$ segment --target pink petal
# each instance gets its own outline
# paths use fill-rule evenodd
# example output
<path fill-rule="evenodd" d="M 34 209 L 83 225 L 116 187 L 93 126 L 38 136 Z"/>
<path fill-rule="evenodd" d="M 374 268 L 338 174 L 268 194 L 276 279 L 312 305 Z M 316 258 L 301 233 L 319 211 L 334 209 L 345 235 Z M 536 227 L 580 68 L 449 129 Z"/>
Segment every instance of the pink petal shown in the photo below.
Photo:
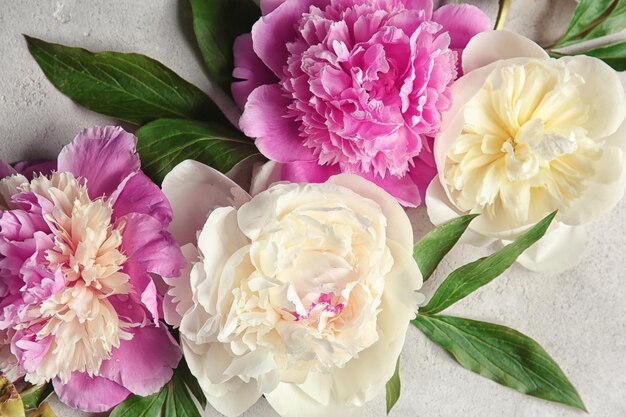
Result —
<path fill-rule="evenodd" d="M 114 349 L 110 359 L 102 363 L 100 370 L 100 375 L 109 378 L 137 395 L 146 396 L 156 392 L 171 379 L 174 370 L 182 356 L 182 351 L 163 323 L 158 327 L 151 326 L 133 329 L 133 339 L 126 341 L 122 341 L 119 348 Z"/>
<path fill-rule="evenodd" d="M 132 213 L 137 213 L 146 214 L 155 218 L 165 225 L 169 224 L 172 219 L 172 207 L 159 187 L 155 184 L 142 172 L 138 171 L 137 173 L 128 178 L 128 180 L 119 185 L 118 189 L 114 192 L 111 198 L 113 202 L 114 216 L 117 218 Z"/>
<path fill-rule="evenodd" d="M 339 165 L 321 165 L 316 161 L 309 161 L 305 162 L 301 161 L 299 162 L 295 162 L 283 164 L 280 175 L 281 180 L 298 183 L 306 182 L 317 183 L 321 183 L 327 181 L 331 176 L 339 174 L 341 171 Z"/>
<path fill-rule="evenodd" d="M 308 11 L 311 5 L 323 8 L 329 3 L 329 0 L 286 0 L 269 13 L 265 15 L 258 21 L 254 25 L 252 29 L 252 35 L 254 50 L 263 62 L 279 77 L 283 74 L 283 66 L 286 65 L 288 56 L 287 43 L 291 42 L 297 37 L 296 24 L 303 14 Z"/>
<path fill-rule="evenodd" d="M 405 7 L 408 9 L 424 10 L 425 14 L 424 20 L 431 20 L 433 7 L 433 0 L 405 0 Z"/>
<path fill-rule="evenodd" d="M 437 170 L 433 154 L 425 149 L 413 160 L 415 165 L 409 171 L 409 175 L 417 186 L 419 191 L 421 202 L 425 201 L 426 191 L 431 181 L 437 174 Z M 428 141 L 432 143 L 432 138 Z"/>
<path fill-rule="evenodd" d="M 399 203 L 405 207 L 417 207 L 421 202 L 420 193 L 417 185 L 409 174 L 400 178 L 392 175 L 386 175 L 384 179 L 372 173 L 362 173 L 360 172 L 356 174 L 376 184 L 397 199 Z"/>
<path fill-rule="evenodd" d="M 72 143 L 63 148 L 58 157 L 58 170 L 62 172 L 67 171 L 71 172 L 77 177 L 82 177 L 88 180 L 88 190 L 91 198 L 95 198 L 113 193 L 126 177 L 138 171 L 140 166 L 139 158 L 136 153 L 136 137 L 119 127 L 108 126 L 86 129 L 76 137 Z"/>
<path fill-rule="evenodd" d="M 12 166 L 8 164 L 1 160 L 0 161 L 0 179 L 16 174 L 17 172 Z"/>
<path fill-rule="evenodd" d="M 242 110 L 250 94 L 255 88 L 265 84 L 273 84 L 279 81 L 275 75 L 260 59 L 253 50 L 252 39 L 252 35 L 248 33 L 240 36 L 235 40 L 233 48 L 234 58 L 234 63 L 233 78 L 243 80 L 232 83 L 231 89 L 236 103 Z"/>
<path fill-rule="evenodd" d="M 126 399 L 132 393 L 118 384 L 108 379 L 101 377 L 91 377 L 84 373 L 74 372 L 67 384 L 62 384 L 59 379 L 54 379 L 53 382 L 54 389 L 57 395 L 62 402 L 73 408 L 77 408 L 87 412 L 104 412 L 111 409 Z"/>
<path fill-rule="evenodd" d="M 279 162 L 311 161 L 316 159 L 311 149 L 304 146 L 298 130 L 298 124 L 295 120 L 285 117 L 287 110 L 287 106 L 291 103 L 290 99 L 282 95 L 282 88 L 277 84 L 259 86 L 250 94 L 243 113 L 239 122 L 241 130 L 248 136 L 256 139 L 255 143 L 259 149 L 267 158 Z"/>
<path fill-rule="evenodd" d="M 284 2 L 286 0 L 260 0 L 260 6 L 262 14 L 264 15 L 268 14 L 274 10 Z"/>
<path fill-rule="evenodd" d="M 24 175 L 27 179 L 31 180 L 35 174 L 44 175 L 49 175 L 53 171 L 57 170 L 57 161 L 41 160 L 37 160 L 35 161 L 22 161 L 16 164 L 15 163 L 15 168 L 20 174 Z"/>

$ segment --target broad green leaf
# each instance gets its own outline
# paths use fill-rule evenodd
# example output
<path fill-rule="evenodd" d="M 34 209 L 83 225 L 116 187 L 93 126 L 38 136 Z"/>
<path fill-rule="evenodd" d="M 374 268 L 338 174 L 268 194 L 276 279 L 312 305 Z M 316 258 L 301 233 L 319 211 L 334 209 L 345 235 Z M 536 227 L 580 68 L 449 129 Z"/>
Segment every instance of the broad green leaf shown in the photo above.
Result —
<path fill-rule="evenodd" d="M 190 0 L 192 8 L 194 30 L 199 47 L 210 76 L 229 95 L 232 81 L 233 61 L 233 44 L 237 36 L 251 31 L 252 24 L 262 16 L 258 7 L 252 0 Z"/>
<path fill-rule="evenodd" d="M 167 396 L 165 404 L 165 412 L 164 417 L 203 417 L 194 403 L 188 390 L 183 380 L 179 374 L 175 374 L 171 381 L 166 385 L 167 391 Z"/>
<path fill-rule="evenodd" d="M 521 254 L 545 234 L 556 213 L 556 211 L 543 219 L 528 231 L 519 237 L 515 241 L 489 256 L 480 259 L 457 269 L 450 274 L 437 289 L 430 301 L 425 307 L 420 308 L 420 312 L 431 314 L 438 313 L 488 283 L 501 274 L 512 265 Z"/>
<path fill-rule="evenodd" d="M 622 71 L 626 70 L 626 41 L 622 41 L 586 51 L 583 54 L 591 56 L 601 59 L 617 71 Z"/>
<path fill-rule="evenodd" d="M 134 133 L 139 138 L 137 150 L 141 157 L 143 171 L 156 182 L 160 184 L 165 175 L 181 162 L 187 159 L 193 159 L 211 166 L 224 173 L 231 169 L 237 163 L 259 152 L 251 140 L 244 137 L 237 131 L 214 124 L 208 124 L 195 121 L 176 119 L 160 119 L 143 126 Z"/>
<path fill-rule="evenodd" d="M 412 323 L 434 342 L 451 353 L 462 366 L 500 384 L 532 396 L 565 404 L 586 411 L 582 400 L 573 386 L 556 363 L 537 342 L 515 330 L 499 325 L 450 316 L 426 316 L 420 314 Z"/>
<path fill-rule="evenodd" d="M 20 393 L 24 406 L 25 410 L 29 410 L 38 408 L 46 399 L 48 399 L 53 392 L 54 391 L 51 383 L 45 383 L 43 384 L 35 385 L 25 390 Z"/>
<path fill-rule="evenodd" d="M 611 10 L 611 13 L 588 33 L 582 38 L 585 40 L 589 40 L 598 38 L 612 34 L 626 29 L 626 0 L 618 0 Z"/>
<path fill-rule="evenodd" d="M 47 402 L 44 402 L 35 410 L 31 413 L 29 417 L 57 417 Z"/>
<path fill-rule="evenodd" d="M 192 374 L 189 369 L 184 357 L 180 362 L 175 372 L 179 374 L 180 378 L 184 381 L 190 391 L 199 403 L 202 409 L 206 408 L 207 402 L 206 398 L 196 378 Z"/>
<path fill-rule="evenodd" d="M 389 414 L 396 403 L 400 396 L 401 390 L 401 384 L 399 370 L 400 363 L 400 359 L 398 358 L 396 365 L 395 371 L 391 379 L 387 382 L 386 387 L 386 404 L 387 414 Z"/>
<path fill-rule="evenodd" d="M 0 416 L 15 417 L 25 417 L 25 412 L 23 403 L 15 387 L 9 380 L 2 376 L 0 376 Z"/>
<path fill-rule="evenodd" d="M 171 117 L 226 122 L 226 118 L 208 96 L 196 87 L 183 79 L 161 63 L 143 55 L 130 53 L 105 52 L 93 53 L 84 49 L 65 46 L 26 36 L 29 50 L 47 77 L 57 89 L 79 104 L 93 111 L 136 124 L 143 124 L 159 118 Z"/>
<path fill-rule="evenodd" d="M 414 245 L 413 256 L 419 267 L 425 282 L 432 274 L 445 255 L 453 248 L 477 214 L 463 216 L 437 227 L 426 235 Z"/>
<path fill-rule="evenodd" d="M 617 9 L 624 0 L 580 0 L 574 12 L 571 20 L 564 34 L 561 38 L 552 48 L 560 48 L 580 42 L 585 39 L 592 39 L 587 36 L 600 24 L 606 21 L 612 11 Z M 610 28 L 605 27 L 605 31 Z"/>
<path fill-rule="evenodd" d="M 109 417 L 160 417 L 161 413 L 167 394 L 167 385 L 157 393 L 145 397 L 134 395 L 132 395 L 113 409 Z"/>

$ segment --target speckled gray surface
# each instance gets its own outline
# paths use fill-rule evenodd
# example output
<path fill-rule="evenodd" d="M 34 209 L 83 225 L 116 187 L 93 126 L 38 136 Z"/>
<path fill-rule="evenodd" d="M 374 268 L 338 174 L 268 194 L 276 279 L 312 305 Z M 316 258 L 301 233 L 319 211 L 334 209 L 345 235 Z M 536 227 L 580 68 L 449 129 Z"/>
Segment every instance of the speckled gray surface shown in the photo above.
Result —
<path fill-rule="evenodd" d="M 0 158 L 11 161 L 27 158 L 52 157 L 82 128 L 114 121 L 77 107 L 49 84 L 29 55 L 21 34 L 25 33 L 49 40 L 93 49 L 141 52 L 160 60 L 205 90 L 211 90 L 193 45 L 186 0 L 18 0 L 0 0 Z M 515 266 L 502 277 L 451 308 L 448 313 L 509 325 L 538 340 L 557 361 L 578 388 L 592 417 L 626 417 L 626 277 L 626 201 L 623 201 L 612 213 L 589 228 L 590 240 L 586 253 L 578 266 L 561 274 L 545 275 L 533 274 Z M 412 328 L 409 332 L 402 357 L 402 395 L 392 415 L 418 417 L 538 417 L 575 417 L 584 413 L 523 395 L 498 385 L 461 368 L 445 353 Z M 573 0 L 513 0 L 507 26 L 544 44 L 554 40 L 564 28 L 575 4 Z M 454 249 L 424 290 L 428 296 L 451 269 L 485 254 L 489 251 L 463 246 Z M 430 228 L 425 212 L 420 209 L 410 212 L 418 237 Z M 363 409 L 363 416 L 385 416 L 384 399 L 382 395 Z M 261 401 L 244 415 L 268 417 L 275 415 L 267 404 Z M 60 417 L 77 417 L 83 414 L 70 410 L 55 402 L 53 406 Z M 493 17 L 497 7 L 497 0 L 474 1 Z M 219 416 L 214 410 L 208 410 L 206 416 Z"/>

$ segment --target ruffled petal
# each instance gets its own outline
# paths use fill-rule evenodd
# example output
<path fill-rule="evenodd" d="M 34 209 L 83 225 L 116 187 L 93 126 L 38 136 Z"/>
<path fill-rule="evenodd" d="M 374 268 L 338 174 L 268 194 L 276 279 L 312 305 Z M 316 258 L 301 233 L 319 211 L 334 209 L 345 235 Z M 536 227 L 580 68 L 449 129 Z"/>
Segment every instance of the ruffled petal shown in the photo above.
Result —
<path fill-rule="evenodd" d="M 294 119 L 284 117 L 291 100 L 283 95 L 281 87 L 277 84 L 259 86 L 250 95 L 239 123 L 241 129 L 248 136 L 256 139 L 255 143 L 263 155 L 278 162 L 311 161 L 316 159 L 311 149 L 304 146 L 298 130 L 298 124 Z"/>
<path fill-rule="evenodd" d="M 164 225 L 169 224 L 172 219 L 172 209 L 161 189 L 142 172 L 139 171 L 126 179 L 128 180 L 119 185 L 118 189 L 114 192 L 111 198 L 113 205 L 113 212 L 114 218 L 118 218 L 128 214 L 134 213 L 145 214 L 155 218 Z"/>
<path fill-rule="evenodd" d="M 115 382 L 103 377 L 91 377 L 84 373 L 74 372 L 67 383 L 63 384 L 57 379 L 52 380 L 55 392 L 61 401 L 70 407 L 79 409 L 83 411 L 96 413 L 105 412 L 111 409 L 126 399 L 131 393 L 130 391 Z"/>
<path fill-rule="evenodd" d="M 105 195 L 109 195 L 115 191 L 120 184 L 124 182 L 125 178 L 138 171 L 140 167 L 139 157 L 136 153 L 136 137 L 119 127 L 107 126 L 109 127 L 97 127 L 86 129 L 76 137 L 72 143 L 64 147 L 58 158 L 58 171 L 62 172 L 69 171 L 77 177 L 85 178 L 88 182 L 88 192 L 92 199 Z"/>

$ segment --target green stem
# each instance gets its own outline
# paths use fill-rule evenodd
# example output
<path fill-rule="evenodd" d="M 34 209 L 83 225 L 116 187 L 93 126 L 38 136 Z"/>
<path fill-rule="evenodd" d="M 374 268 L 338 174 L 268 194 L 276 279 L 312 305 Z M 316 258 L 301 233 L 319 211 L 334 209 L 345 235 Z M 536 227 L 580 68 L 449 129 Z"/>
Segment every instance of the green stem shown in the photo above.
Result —
<path fill-rule="evenodd" d="M 499 3 L 499 7 L 498 14 L 496 19 L 495 30 L 499 30 L 503 29 L 506 19 L 510 5 L 510 0 L 500 0 Z"/>

